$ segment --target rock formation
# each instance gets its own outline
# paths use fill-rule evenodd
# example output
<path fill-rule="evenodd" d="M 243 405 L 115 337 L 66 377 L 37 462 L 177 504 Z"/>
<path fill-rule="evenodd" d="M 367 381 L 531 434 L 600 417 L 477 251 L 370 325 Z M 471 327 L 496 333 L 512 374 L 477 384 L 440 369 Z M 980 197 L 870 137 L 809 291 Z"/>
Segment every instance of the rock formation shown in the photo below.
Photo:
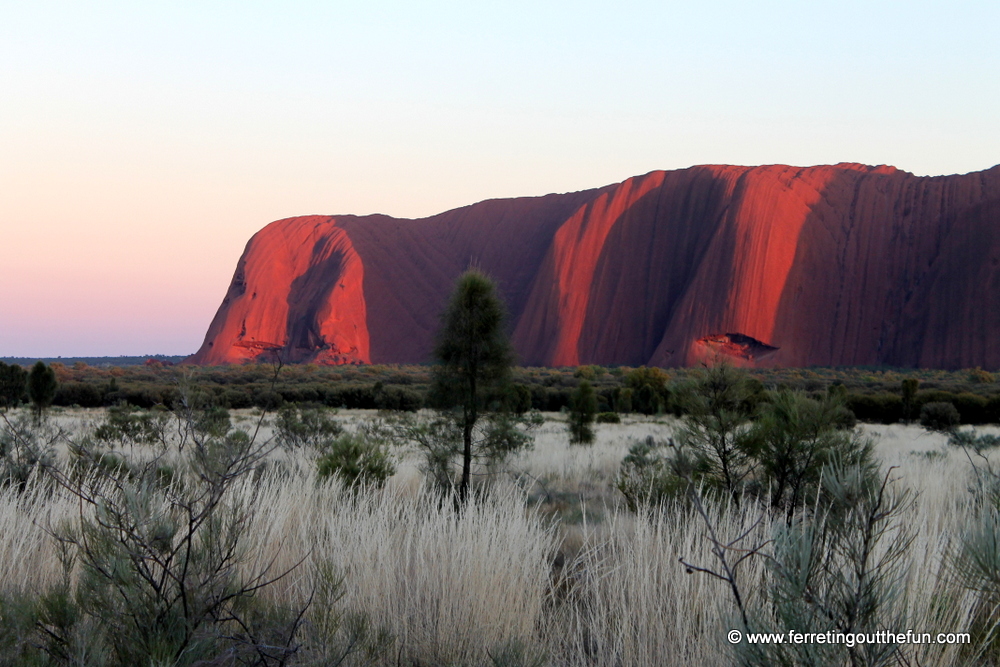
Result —
<path fill-rule="evenodd" d="M 251 238 L 201 348 L 189 361 L 202 364 L 236 363 L 280 354 L 284 360 L 326 363 L 417 363 L 428 362 L 440 316 L 458 274 L 475 265 L 495 278 L 508 305 L 512 338 L 522 364 L 566 366 L 584 363 L 677 366 L 723 357 L 737 364 L 779 366 L 881 365 L 953 368 L 1000 365 L 1000 167 L 964 175 L 921 178 L 894 168 L 842 164 L 807 168 L 704 166 L 669 172 L 658 171 L 603 188 L 544 197 L 486 201 L 416 221 L 380 216 L 308 216 L 275 221 Z"/>

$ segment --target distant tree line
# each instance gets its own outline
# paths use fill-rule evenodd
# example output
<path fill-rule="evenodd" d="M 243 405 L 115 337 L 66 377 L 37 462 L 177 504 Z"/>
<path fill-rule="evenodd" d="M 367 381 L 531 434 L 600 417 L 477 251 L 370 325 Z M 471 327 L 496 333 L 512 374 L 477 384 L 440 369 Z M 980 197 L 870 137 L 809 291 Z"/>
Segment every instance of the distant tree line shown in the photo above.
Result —
<path fill-rule="evenodd" d="M 338 408 L 414 411 L 429 405 L 433 366 L 383 366 L 324 367 L 309 364 L 284 366 L 278 383 L 271 384 L 266 364 L 208 368 L 154 364 L 128 367 L 96 367 L 81 363 L 68 366 L 55 362 L 49 365 L 59 381 L 51 404 L 57 406 L 106 407 L 124 403 L 138 407 L 170 406 L 179 400 L 185 382 L 197 386 L 213 404 L 230 409 L 273 406 L 288 403 L 306 403 Z M 758 389 L 802 391 L 817 399 L 836 386 L 846 405 L 860 421 L 879 423 L 918 421 L 925 404 L 946 403 L 953 406 L 961 424 L 1000 423 L 1000 385 L 993 374 L 976 368 L 960 371 L 844 369 L 772 369 L 748 371 L 749 381 Z M 574 368 L 514 368 L 509 382 L 493 400 L 499 400 L 519 414 L 531 410 L 546 412 L 571 411 L 574 393 L 584 380 L 592 387 L 597 414 L 684 414 L 685 408 L 677 393 L 693 380 L 698 369 L 625 368 L 587 365 Z M 14 382 L 11 369 L 27 370 L 16 364 L 4 364 L 0 384 Z M 16 402 L 28 402 L 26 389 L 18 395 Z"/>

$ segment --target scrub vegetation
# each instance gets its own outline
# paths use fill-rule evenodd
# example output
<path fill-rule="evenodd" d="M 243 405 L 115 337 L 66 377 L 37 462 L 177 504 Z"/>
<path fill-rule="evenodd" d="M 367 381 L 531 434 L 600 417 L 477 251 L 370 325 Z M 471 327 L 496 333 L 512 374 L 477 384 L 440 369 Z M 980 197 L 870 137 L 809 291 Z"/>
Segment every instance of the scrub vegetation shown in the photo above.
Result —
<path fill-rule="evenodd" d="M 286 402 L 279 410 L 230 410 L 213 401 L 213 393 L 190 385 L 176 403 L 145 409 L 123 404 L 107 409 L 48 408 L 39 418 L 30 405 L 4 407 L 1 431 L 3 475 L 0 497 L 0 664 L 21 665 L 580 665 L 764 664 L 997 665 L 1000 594 L 1000 484 L 996 472 L 997 428 L 856 425 L 839 389 L 813 394 L 767 384 L 750 375 L 724 367 L 691 373 L 667 393 L 684 415 L 627 413 L 591 424 L 593 444 L 571 444 L 570 414 L 544 413 L 507 426 L 522 436 L 518 445 L 474 461 L 467 500 L 456 503 L 461 458 L 450 457 L 450 477 L 435 478 L 436 411 L 343 410 Z M 749 646 L 726 641 L 729 630 L 970 632 L 970 644 Z M 461 431 L 451 427 L 449 436 L 461 451 Z"/>
<path fill-rule="evenodd" d="M 124 401 L 144 409 L 177 401 L 183 385 L 192 385 L 211 395 L 216 404 L 232 409 L 273 406 L 276 401 L 319 404 L 334 408 L 402 410 L 411 411 L 432 405 L 429 396 L 433 380 L 433 365 L 318 366 L 309 364 L 286 366 L 273 386 L 270 367 L 266 364 L 225 367 L 201 367 L 169 364 L 152 359 L 145 365 L 115 366 L 51 363 L 59 382 L 53 402 L 54 406 L 109 407 Z M 887 424 L 919 420 L 923 405 L 944 402 L 954 406 L 962 424 L 1000 423 L 1000 386 L 993 374 L 977 369 L 950 371 L 859 367 L 855 368 L 760 369 L 745 371 L 751 380 L 763 386 L 802 391 L 817 397 L 833 386 L 843 388 L 845 402 L 859 420 Z M 694 379 L 698 369 L 668 369 L 588 366 L 576 368 L 512 368 L 510 394 L 504 398 L 508 403 L 549 413 L 570 409 L 573 393 L 585 379 L 595 391 L 599 412 L 637 413 L 651 415 L 663 412 L 678 414 L 683 410 L 674 397 L 674 389 Z"/>

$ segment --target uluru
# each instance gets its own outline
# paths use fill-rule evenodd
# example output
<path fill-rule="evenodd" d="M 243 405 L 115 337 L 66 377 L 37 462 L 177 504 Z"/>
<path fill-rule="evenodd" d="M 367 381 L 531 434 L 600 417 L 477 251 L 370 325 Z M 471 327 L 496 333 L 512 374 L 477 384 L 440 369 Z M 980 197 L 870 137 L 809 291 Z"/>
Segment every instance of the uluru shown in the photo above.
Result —
<path fill-rule="evenodd" d="M 745 366 L 818 366 L 875 365 L 940 368 L 1000 368 L 1000 167 L 962 175 L 921 177 L 890 167 L 841 164 L 830 166 L 700 166 L 633 177 L 617 184 L 574 193 L 485 201 L 422 219 L 343 215 L 294 217 L 271 223 L 250 239 L 203 344 L 188 362 L 208 365 L 240 363 L 279 353 L 285 361 L 327 363 L 421 363 L 429 361 L 441 314 L 458 275 L 473 265 L 494 278 L 507 305 L 511 338 L 523 365 L 562 366 L 583 364 L 685 366 L 720 357 Z"/>

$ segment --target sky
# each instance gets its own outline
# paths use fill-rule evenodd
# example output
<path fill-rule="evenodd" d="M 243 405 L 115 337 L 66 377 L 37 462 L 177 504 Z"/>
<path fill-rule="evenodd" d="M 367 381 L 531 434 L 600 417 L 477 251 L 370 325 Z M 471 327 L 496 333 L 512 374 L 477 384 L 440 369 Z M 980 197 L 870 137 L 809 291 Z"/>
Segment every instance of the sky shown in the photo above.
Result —
<path fill-rule="evenodd" d="M 697 2 L 379 2 L 60 2 L 0 0 L 0 356 L 102 356 L 192 353 L 199 347 L 249 237 L 272 220 L 303 214 L 370 214 L 421 217 L 485 199 L 575 191 L 621 181 L 634 175 L 701 164 L 890 164 L 918 175 L 966 173 L 1000 164 L 1000 2 L 701 0 Z"/>

